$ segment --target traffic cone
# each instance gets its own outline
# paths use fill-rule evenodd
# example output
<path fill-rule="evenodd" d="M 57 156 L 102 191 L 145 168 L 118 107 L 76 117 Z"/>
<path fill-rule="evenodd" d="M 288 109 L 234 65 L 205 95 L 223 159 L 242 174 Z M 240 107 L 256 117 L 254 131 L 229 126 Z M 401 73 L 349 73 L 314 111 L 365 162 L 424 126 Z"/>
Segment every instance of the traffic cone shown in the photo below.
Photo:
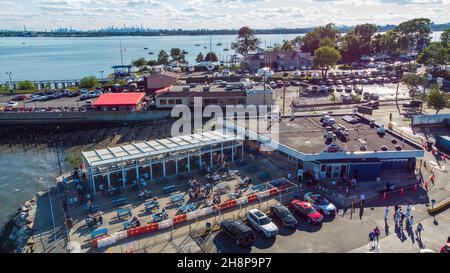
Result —
<path fill-rule="evenodd" d="M 430 177 L 430 181 L 434 184 L 434 175 L 433 173 Z"/>
<path fill-rule="evenodd" d="M 428 191 L 428 181 L 425 181 L 424 186 L 427 191 Z"/>
<path fill-rule="evenodd" d="M 383 196 L 383 200 L 387 200 L 388 196 L 387 192 L 384 192 Z"/>
<path fill-rule="evenodd" d="M 404 188 L 401 188 L 400 191 L 400 195 L 404 195 Z"/>

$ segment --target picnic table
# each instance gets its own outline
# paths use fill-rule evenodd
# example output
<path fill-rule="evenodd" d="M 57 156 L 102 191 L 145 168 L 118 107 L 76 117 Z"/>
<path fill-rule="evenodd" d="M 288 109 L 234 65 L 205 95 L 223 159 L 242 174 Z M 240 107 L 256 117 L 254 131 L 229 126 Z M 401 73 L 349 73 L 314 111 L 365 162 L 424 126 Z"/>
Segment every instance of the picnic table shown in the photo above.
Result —
<path fill-rule="evenodd" d="M 154 222 L 159 222 L 163 220 L 168 217 L 168 215 L 166 211 L 164 210 L 160 213 L 156 213 L 151 215 L 153 223 Z"/>
<path fill-rule="evenodd" d="M 184 205 L 179 208 L 179 212 L 183 213 L 181 214 L 185 214 L 187 213 L 195 210 L 196 206 L 196 204 L 195 203 L 192 203 Z"/>
<path fill-rule="evenodd" d="M 131 216 L 132 214 L 132 209 L 130 208 L 123 208 L 125 209 L 121 209 L 116 211 L 117 213 L 117 218 L 121 219 L 124 216 Z"/>
<path fill-rule="evenodd" d="M 169 194 L 176 191 L 177 190 L 175 185 L 169 185 L 171 186 L 167 186 L 163 188 L 163 192 L 166 194 Z"/>
<path fill-rule="evenodd" d="M 112 204 L 114 207 L 118 207 L 126 204 L 127 200 L 126 198 L 120 198 L 112 200 Z"/>
<path fill-rule="evenodd" d="M 97 229 L 91 232 L 91 238 L 94 239 L 108 234 L 108 229 L 106 228 L 100 228 L 102 229 Z"/>
<path fill-rule="evenodd" d="M 147 212 L 150 211 L 154 211 L 152 210 L 156 208 L 159 209 L 159 202 L 157 201 L 153 201 L 145 203 L 144 202 L 144 207 Z"/>
<path fill-rule="evenodd" d="M 170 196 L 169 195 L 169 200 L 172 201 L 170 202 L 176 206 L 180 206 L 180 202 L 182 204 L 184 201 L 184 195 L 182 194 L 178 194 Z"/>

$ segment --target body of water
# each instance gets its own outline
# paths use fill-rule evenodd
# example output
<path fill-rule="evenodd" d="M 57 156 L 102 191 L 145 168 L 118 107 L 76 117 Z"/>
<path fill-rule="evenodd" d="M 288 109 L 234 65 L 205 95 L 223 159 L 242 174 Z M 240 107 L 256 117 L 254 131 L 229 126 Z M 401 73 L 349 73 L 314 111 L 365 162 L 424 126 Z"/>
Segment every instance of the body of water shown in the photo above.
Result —
<path fill-rule="evenodd" d="M 121 64 L 120 47 L 119 37 L 81 38 L 56 38 L 44 37 L 28 38 L 15 37 L 11 38 L 0 38 L 0 82 L 10 81 L 6 72 L 12 72 L 12 80 L 78 79 L 88 75 L 102 76 L 99 71 L 104 71 L 106 75 L 112 72 L 111 66 Z M 236 35 L 222 35 L 208 36 L 175 36 L 137 37 L 133 36 L 120 38 L 122 42 L 124 64 L 128 64 L 134 59 L 144 57 L 149 60 L 157 58 L 158 52 L 162 49 L 169 53 L 171 48 L 179 48 L 188 52 L 186 59 L 191 63 L 195 63 L 195 58 L 201 51 L 205 57 L 209 51 L 211 38 L 212 51 L 216 52 L 221 60 L 227 61 L 234 52 L 231 48 L 231 43 L 236 39 Z M 294 34 L 278 35 L 258 35 L 264 47 L 264 43 L 268 46 L 281 42 L 285 39 L 293 39 L 299 35 Z M 223 51 L 224 47 L 231 50 Z M 219 42 L 223 46 L 217 46 Z M 149 51 L 155 53 L 150 55 Z"/>
<path fill-rule="evenodd" d="M 8 216 L 14 213 L 24 201 L 31 199 L 37 191 L 45 191 L 50 187 L 55 185 L 55 178 L 59 173 L 58 163 L 55 149 L 47 149 L 49 148 L 24 150 L 12 150 L 2 147 L 0 155 L 0 228 L 9 220 Z M 68 170 L 68 166 L 63 166 L 63 170 Z"/>

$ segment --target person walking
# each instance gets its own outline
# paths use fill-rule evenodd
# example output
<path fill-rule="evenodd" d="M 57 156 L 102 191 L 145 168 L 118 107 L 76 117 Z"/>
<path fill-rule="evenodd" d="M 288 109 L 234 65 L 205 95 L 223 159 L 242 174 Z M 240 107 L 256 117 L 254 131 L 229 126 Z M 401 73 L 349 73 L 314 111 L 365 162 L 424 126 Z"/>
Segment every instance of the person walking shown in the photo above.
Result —
<path fill-rule="evenodd" d="M 424 231 L 423 225 L 421 223 L 417 223 L 419 224 L 417 225 L 415 233 L 416 233 L 416 238 L 417 236 L 416 240 L 421 241 L 421 232 Z"/>
<path fill-rule="evenodd" d="M 386 222 L 387 222 L 389 213 L 389 206 L 386 206 L 384 219 L 385 221 Z"/>
<path fill-rule="evenodd" d="M 378 242 L 379 236 L 381 232 L 378 226 L 376 226 L 375 230 L 374 228 L 375 239 L 378 245 Z"/>
<path fill-rule="evenodd" d="M 406 208 L 406 216 L 408 219 L 411 215 L 411 208 L 409 204 L 408 204 Z"/>
<path fill-rule="evenodd" d="M 401 215 L 401 210 L 399 207 L 398 209 L 394 216 L 394 220 L 397 227 L 399 224 L 400 219 Z"/>
<path fill-rule="evenodd" d="M 400 229 L 403 229 L 403 222 L 406 216 L 405 213 L 401 213 L 400 218 L 400 226 L 399 224 Z"/>
<path fill-rule="evenodd" d="M 413 216 L 409 216 L 411 217 L 408 219 L 408 222 L 407 229 L 411 229 L 410 228 L 412 229 L 414 223 Z"/>

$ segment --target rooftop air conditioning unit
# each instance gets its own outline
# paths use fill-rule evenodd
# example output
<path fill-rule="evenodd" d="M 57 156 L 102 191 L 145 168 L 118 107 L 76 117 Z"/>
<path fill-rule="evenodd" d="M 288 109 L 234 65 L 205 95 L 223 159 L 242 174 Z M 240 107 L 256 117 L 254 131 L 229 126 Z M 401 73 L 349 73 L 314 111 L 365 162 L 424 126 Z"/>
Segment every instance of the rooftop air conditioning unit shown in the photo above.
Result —
<path fill-rule="evenodd" d="M 366 141 L 362 140 L 360 140 L 360 149 L 361 151 L 365 151 L 367 150 L 367 146 L 366 143 L 367 145 Z"/>

